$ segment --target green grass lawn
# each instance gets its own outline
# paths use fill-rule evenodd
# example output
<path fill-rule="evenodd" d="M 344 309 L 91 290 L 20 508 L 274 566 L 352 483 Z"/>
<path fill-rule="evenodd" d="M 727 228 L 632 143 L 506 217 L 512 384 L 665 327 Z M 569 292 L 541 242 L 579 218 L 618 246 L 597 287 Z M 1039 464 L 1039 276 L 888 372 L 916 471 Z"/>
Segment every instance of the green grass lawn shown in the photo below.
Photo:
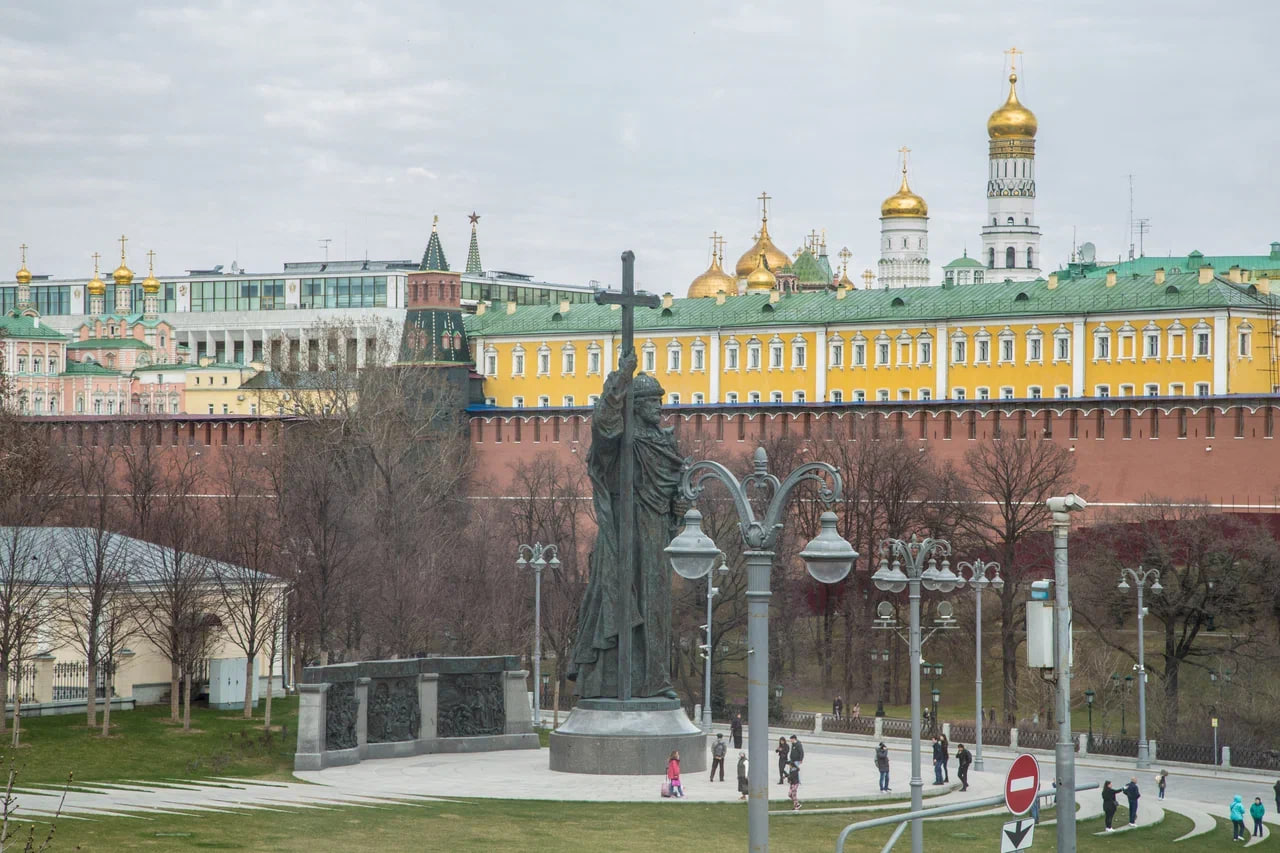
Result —
<path fill-rule="evenodd" d="M 538 853 L 554 851 L 578 851 L 739 853 L 746 845 L 746 808 L 738 804 L 701 804 L 694 802 L 659 802 L 635 804 L 592 804 L 540 801 L 462 800 L 456 802 L 382 808 L 346 808 L 189 817 L 153 816 L 146 820 L 64 821 L 58 829 L 56 850 L 108 851 L 127 850 L 172 851 L 215 849 L 300 852 L 362 850 L 393 851 L 456 851 L 460 853 Z M 776 851 L 831 851 L 839 831 L 852 820 L 869 817 L 862 814 L 771 818 L 771 846 Z M 1100 819 L 1078 825 L 1078 850 L 1136 853 L 1158 849 L 1191 828 L 1191 821 L 1169 813 L 1162 825 L 1100 838 L 1091 834 L 1102 828 Z M 925 824 L 925 849 L 953 853 L 987 853 L 996 848 L 1002 817 Z M 854 833 L 845 848 L 852 853 L 880 852 L 892 829 L 885 827 Z M 1177 850 L 1189 853 L 1217 850 L 1229 845 L 1229 825 L 1220 821 L 1218 832 L 1179 844 Z M 1055 849 L 1053 827 L 1038 828 L 1033 849 L 1041 852 Z M 909 851 L 909 836 L 903 836 L 896 849 Z"/>
<path fill-rule="evenodd" d="M 202 708 L 192 708 L 192 732 L 184 733 L 180 727 L 169 723 L 169 706 L 149 706 L 112 713 L 111 737 L 102 738 L 99 727 L 89 731 L 84 714 L 22 719 L 22 748 L 8 749 L 9 735 L 0 736 L 0 754 L 14 762 L 19 772 L 18 785 L 56 784 L 65 782 L 70 771 L 78 782 L 142 779 L 185 778 L 220 775 L 284 778 L 291 770 L 297 730 L 297 698 L 273 699 L 272 728 L 277 729 L 268 740 L 262 730 L 261 702 L 256 717 L 246 721 L 240 711 L 214 711 Z"/>

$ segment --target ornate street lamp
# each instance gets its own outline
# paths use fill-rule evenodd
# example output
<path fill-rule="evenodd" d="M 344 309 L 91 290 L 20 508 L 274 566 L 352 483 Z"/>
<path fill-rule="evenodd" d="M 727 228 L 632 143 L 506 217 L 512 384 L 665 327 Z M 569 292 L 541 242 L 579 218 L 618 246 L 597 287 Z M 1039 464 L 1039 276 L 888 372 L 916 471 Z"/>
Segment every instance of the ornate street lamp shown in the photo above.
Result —
<path fill-rule="evenodd" d="M 540 593 L 542 570 L 549 566 L 554 570 L 560 566 L 557 547 L 553 544 L 543 545 L 535 541 L 533 546 L 523 544 L 519 545 L 516 566 L 522 570 L 529 566 L 533 567 L 535 575 L 535 593 L 534 666 L 533 681 L 536 691 L 540 681 L 541 639 L 540 616 Z M 536 728 L 541 726 L 541 713 L 542 697 L 538 696 L 534 707 L 533 723 Z"/>
<path fill-rule="evenodd" d="M 1140 565 L 1137 569 L 1121 568 L 1118 590 L 1127 591 L 1131 588 L 1125 577 L 1132 578 L 1137 589 L 1138 664 L 1134 667 L 1138 674 L 1139 692 L 1139 733 L 1137 767 L 1143 769 L 1150 767 L 1149 746 L 1146 730 L 1145 686 L 1147 679 L 1145 667 L 1144 642 L 1144 628 L 1145 610 L 1143 602 L 1143 594 L 1149 578 L 1152 580 L 1151 591 L 1158 595 L 1163 589 L 1159 580 L 1161 572 L 1157 569 L 1144 570 Z"/>
<path fill-rule="evenodd" d="M 913 536 L 910 540 L 888 539 L 882 544 L 879 568 L 872 576 L 873 583 L 882 591 L 897 592 L 909 589 L 909 643 L 911 691 L 911 800 L 913 813 L 919 811 L 923 804 L 923 780 L 921 776 L 921 665 L 921 638 L 920 610 L 921 588 L 948 593 L 955 589 L 960 580 L 950 568 L 951 545 L 946 540 L 927 538 L 922 541 Z M 912 824 L 912 853 L 923 853 L 923 828 L 921 819 L 913 819 Z"/>
<path fill-rule="evenodd" d="M 754 454 L 752 473 L 740 480 L 722 464 L 708 459 L 686 464 L 681 481 L 682 496 L 691 503 L 697 502 L 709 480 L 717 480 L 728 490 L 738 514 L 739 530 L 746 548 L 748 617 L 748 709 L 749 791 L 748 814 L 749 844 L 753 853 L 765 853 L 768 848 L 768 790 L 769 770 L 768 705 L 768 619 L 771 573 L 776 541 L 782 526 L 783 509 L 789 495 L 801 482 L 817 483 L 819 499 L 827 505 L 841 499 L 843 483 L 837 468 L 820 461 L 801 464 L 782 481 L 768 471 L 767 451 L 758 447 Z M 858 554 L 836 531 L 836 515 L 828 510 L 820 515 L 821 532 L 799 553 L 810 575 L 822 583 L 834 583 L 846 578 Z M 692 580 L 710 573 L 719 550 L 701 529 L 701 514 L 692 509 L 685 515 L 685 527 L 666 549 L 676 573 Z M 764 492 L 772 495 L 762 517 L 758 519 L 747 495 Z"/>
<path fill-rule="evenodd" d="M 1004 582 L 1000 575 L 1000 563 L 990 562 L 979 560 L 965 561 L 957 563 L 957 571 L 960 587 L 967 582 L 974 591 L 975 611 L 975 703 L 976 711 L 974 771 L 984 770 L 983 750 L 982 685 L 983 658 L 982 653 L 982 593 L 989 588 L 998 593 L 1004 588 Z M 987 577 L 988 570 L 992 573 L 992 578 Z"/>
<path fill-rule="evenodd" d="M 1091 752 L 1094 748 L 1094 739 L 1092 717 L 1092 711 L 1095 698 L 1095 692 L 1091 689 L 1087 689 L 1084 693 L 1088 709 L 1088 728 L 1087 747 Z"/>

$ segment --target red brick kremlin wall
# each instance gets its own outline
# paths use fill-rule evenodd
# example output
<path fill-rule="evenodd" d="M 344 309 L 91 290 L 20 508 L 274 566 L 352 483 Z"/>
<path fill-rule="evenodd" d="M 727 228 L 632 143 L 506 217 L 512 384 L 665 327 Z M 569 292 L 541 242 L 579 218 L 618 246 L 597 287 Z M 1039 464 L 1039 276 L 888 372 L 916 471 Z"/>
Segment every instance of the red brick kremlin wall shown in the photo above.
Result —
<path fill-rule="evenodd" d="M 906 441 L 928 447 L 938 459 L 962 467 L 966 451 L 984 441 L 1049 440 L 1072 449 L 1077 462 L 1076 480 L 1084 497 L 1098 505 L 1138 503 L 1148 494 L 1183 502 L 1204 500 L 1228 510 L 1280 512 L 1280 455 L 1275 444 L 1280 397 L 1241 397 L 1223 398 L 1148 398 L 1104 401 L 1041 400 L 1000 404 L 995 401 L 887 404 L 699 407 L 664 408 L 665 424 L 675 429 L 684 453 L 696 453 L 699 442 L 728 450 L 752 450 L 762 438 L 790 435 L 817 448 L 813 458 L 822 459 L 821 447 L 835 441 Z M 500 493 L 510 483 L 513 466 L 550 450 L 568 461 L 585 452 L 590 442 L 590 411 L 548 409 L 496 410 L 471 413 L 471 434 L 480 473 Z"/>

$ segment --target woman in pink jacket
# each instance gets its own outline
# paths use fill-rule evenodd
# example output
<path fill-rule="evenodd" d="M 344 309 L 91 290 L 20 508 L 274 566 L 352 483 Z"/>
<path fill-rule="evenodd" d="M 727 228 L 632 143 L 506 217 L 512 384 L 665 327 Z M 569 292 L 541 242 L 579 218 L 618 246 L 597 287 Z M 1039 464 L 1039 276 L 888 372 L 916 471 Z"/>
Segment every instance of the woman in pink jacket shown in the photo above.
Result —
<path fill-rule="evenodd" d="M 682 798 L 685 796 L 682 786 L 680 776 L 680 764 L 678 751 L 672 751 L 669 758 L 666 774 L 671 791 L 671 796 Z"/>

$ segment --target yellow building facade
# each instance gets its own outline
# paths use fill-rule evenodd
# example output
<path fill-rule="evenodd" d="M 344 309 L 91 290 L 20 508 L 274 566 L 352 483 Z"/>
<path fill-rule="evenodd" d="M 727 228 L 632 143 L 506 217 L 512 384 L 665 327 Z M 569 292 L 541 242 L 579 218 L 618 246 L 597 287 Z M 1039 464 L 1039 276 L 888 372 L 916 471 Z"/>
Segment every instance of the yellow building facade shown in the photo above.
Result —
<path fill-rule="evenodd" d="M 1242 270 L 1223 275 L 1204 269 L 1190 273 L 1082 279 L 989 283 L 977 288 L 927 287 L 869 291 L 842 288 L 832 292 L 747 294 L 732 298 L 674 299 L 667 295 L 658 311 L 637 310 L 635 339 L 640 369 L 659 378 L 669 405 L 803 403 L 1047 398 L 1178 397 L 1272 392 L 1277 386 L 1276 300 L 1266 279 L 1253 280 Z M 468 336 L 489 404 L 503 408 L 590 406 L 619 354 L 620 311 L 604 305 L 497 306 L 467 318 Z"/>

